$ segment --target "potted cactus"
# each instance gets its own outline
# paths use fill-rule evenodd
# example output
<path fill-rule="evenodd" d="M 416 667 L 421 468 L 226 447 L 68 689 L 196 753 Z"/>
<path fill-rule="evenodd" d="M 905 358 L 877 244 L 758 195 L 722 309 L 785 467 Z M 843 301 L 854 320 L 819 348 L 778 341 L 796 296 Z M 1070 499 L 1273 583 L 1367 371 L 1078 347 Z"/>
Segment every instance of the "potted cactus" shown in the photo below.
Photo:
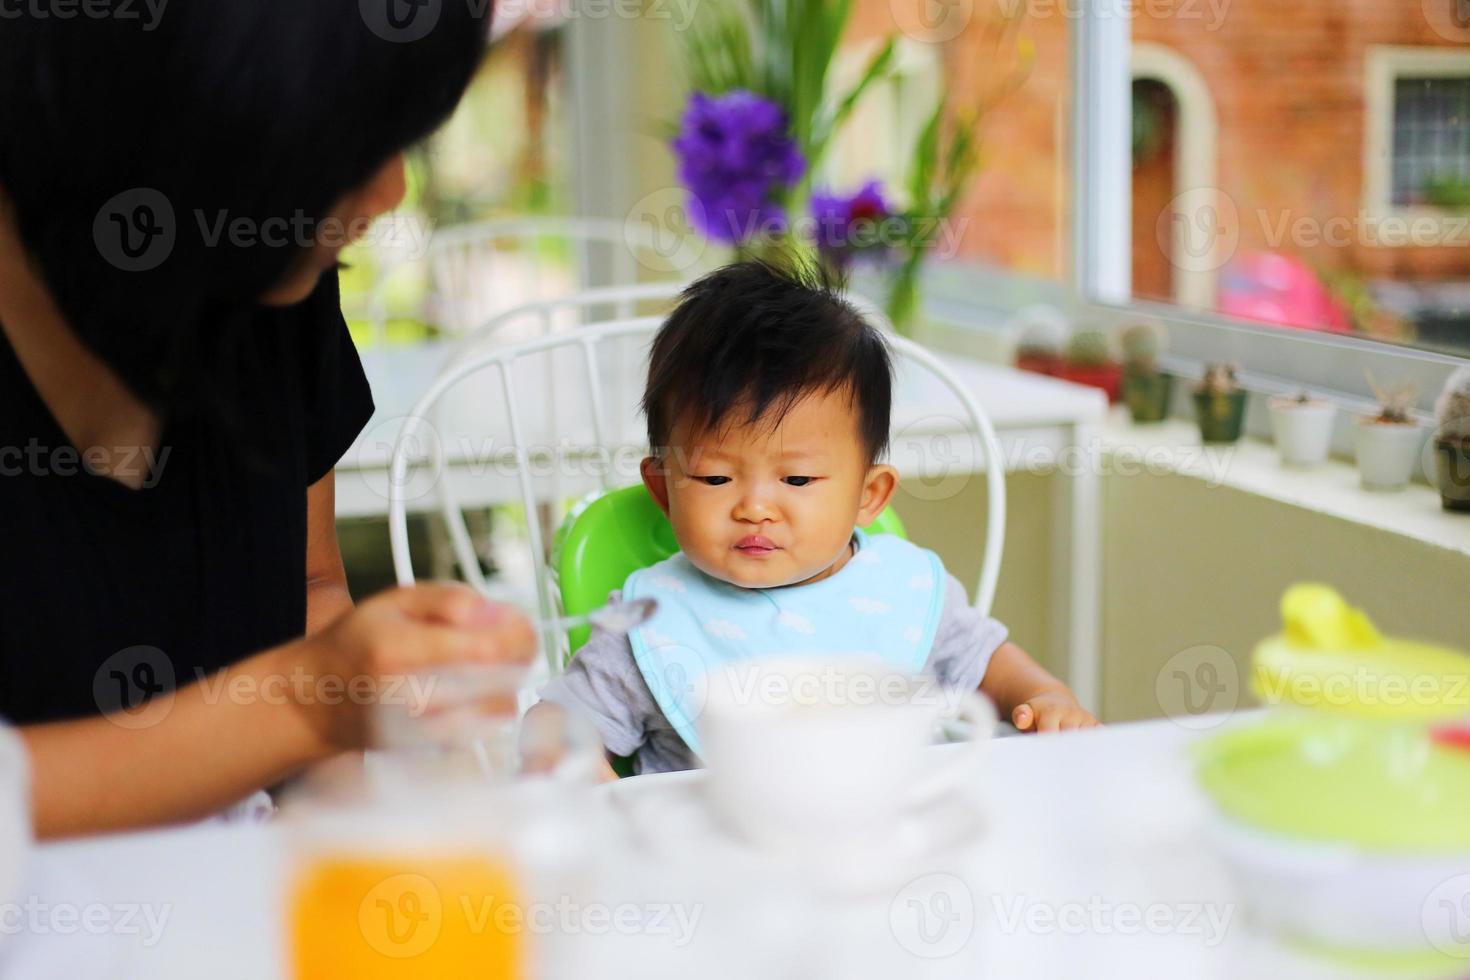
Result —
<path fill-rule="evenodd" d="M 1076 331 L 1068 341 L 1065 361 L 1056 375 L 1064 380 L 1101 389 L 1107 394 L 1110 402 L 1116 402 L 1120 399 L 1122 378 L 1121 367 L 1111 356 L 1111 346 L 1108 334 L 1100 329 L 1089 328 Z"/>
<path fill-rule="evenodd" d="M 1054 307 L 1040 305 L 1026 308 L 1016 315 L 1015 322 L 1018 333 L 1015 364 L 1021 369 L 1052 376 L 1059 374 L 1063 363 L 1063 352 L 1070 329 L 1065 316 Z"/>
<path fill-rule="evenodd" d="M 1202 440 L 1207 443 L 1235 443 L 1241 435 L 1248 393 L 1239 387 L 1233 365 L 1216 363 L 1207 365 L 1203 378 L 1193 394 Z"/>
<path fill-rule="evenodd" d="M 1330 402 L 1312 397 L 1310 393 L 1303 391 L 1292 397 L 1272 397 L 1268 404 L 1275 440 L 1283 465 L 1305 467 L 1316 466 L 1326 461 L 1330 449 L 1336 406 Z"/>
<path fill-rule="evenodd" d="M 1398 491 L 1406 487 L 1420 453 L 1423 440 L 1422 426 L 1411 415 L 1417 392 L 1411 385 L 1404 385 L 1391 389 L 1380 388 L 1370 376 L 1369 383 L 1379 404 L 1378 413 L 1372 416 L 1361 416 L 1356 420 L 1355 433 L 1358 466 L 1362 485 L 1365 489 L 1377 491 Z"/>
<path fill-rule="evenodd" d="M 1173 377 L 1159 370 L 1157 360 L 1166 346 L 1167 336 L 1161 326 L 1151 321 L 1143 321 L 1127 327 L 1121 335 L 1123 353 L 1122 396 L 1135 423 L 1161 422 L 1168 416 L 1173 384 Z"/>
<path fill-rule="evenodd" d="M 1470 512 L 1470 368 L 1463 367 L 1456 370 L 1448 380 L 1436 404 L 1438 427 L 1434 438 L 1435 475 L 1444 510 Z"/>

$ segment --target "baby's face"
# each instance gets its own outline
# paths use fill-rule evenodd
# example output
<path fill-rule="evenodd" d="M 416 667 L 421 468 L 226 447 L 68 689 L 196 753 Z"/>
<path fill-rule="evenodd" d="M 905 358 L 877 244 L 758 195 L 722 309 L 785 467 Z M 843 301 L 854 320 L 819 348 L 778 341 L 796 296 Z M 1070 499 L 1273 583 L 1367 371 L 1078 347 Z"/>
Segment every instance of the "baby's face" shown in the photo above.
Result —
<path fill-rule="evenodd" d="M 870 524 L 887 503 L 898 480 L 890 465 L 869 465 L 860 437 L 857 411 L 845 390 L 803 396 L 774 429 L 765 423 L 725 426 L 725 431 L 692 436 L 687 425 L 677 422 L 662 460 L 644 459 L 643 475 L 651 493 L 667 513 L 682 551 L 696 567 L 716 578 L 747 588 L 767 588 L 815 581 L 833 573 L 845 563 L 853 526 Z M 744 420 L 743 410 L 737 406 L 733 417 Z"/>

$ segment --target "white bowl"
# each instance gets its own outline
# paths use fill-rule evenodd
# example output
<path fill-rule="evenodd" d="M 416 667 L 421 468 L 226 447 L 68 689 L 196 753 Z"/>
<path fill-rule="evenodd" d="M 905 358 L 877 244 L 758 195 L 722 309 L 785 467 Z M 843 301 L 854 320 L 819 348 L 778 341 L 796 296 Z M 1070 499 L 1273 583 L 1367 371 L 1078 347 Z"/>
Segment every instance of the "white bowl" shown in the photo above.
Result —
<path fill-rule="evenodd" d="M 1441 957 L 1457 977 L 1470 968 L 1470 854 L 1424 854 L 1371 852 L 1349 844 L 1308 840 L 1250 827 L 1217 813 L 1211 823 L 1211 832 L 1232 873 L 1241 899 L 1260 926 L 1287 939 L 1345 956 L 1426 958 L 1432 960 Z"/>

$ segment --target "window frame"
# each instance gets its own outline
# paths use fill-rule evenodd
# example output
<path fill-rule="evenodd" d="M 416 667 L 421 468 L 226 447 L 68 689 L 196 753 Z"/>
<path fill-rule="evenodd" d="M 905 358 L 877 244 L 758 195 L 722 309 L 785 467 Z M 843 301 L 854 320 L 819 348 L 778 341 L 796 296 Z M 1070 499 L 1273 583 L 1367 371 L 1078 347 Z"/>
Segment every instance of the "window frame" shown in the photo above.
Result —
<path fill-rule="evenodd" d="M 1470 49 L 1421 46 L 1371 45 L 1365 58 L 1364 199 L 1364 211 L 1372 219 L 1397 218 L 1412 221 L 1417 225 L 1434 224 L 1442 238 L 1463 227 L 1465 219 L 1448 216 L 1442 210 L 1430 207 L 1397 205 L 1392 201 L 1393 150 L 1396 82 L 1402 78 L 1470 78 Z M 1390 236 L 1382 242 L 1388 247 L 1401 247 L 1412 244 L 1409 236 Z"/>
<path fill-rule="evenodd" d="M 1169 327 L 1171 352 L 1166 366 L 1185 377 L 1198 377 L 1206 363 L 1222 361 L 1237 364 L 1244 387 L 1268 395 L 1307 388 L 1353 412 L 1364 410 L 1373 403 L 1368 375 L 1386 383 L 1414 383 L 1423 419 L 1449 374 L 1470 359 L 1366 338 L 1260 324 L 1131 296 L 1131 148 L 1126 136 L 1131 130 L 1131 20 L 1114 8 L 1128 0 L 1081 0 L 1081 14 L 1072 31 L 1071 109 L 1073 188 L 1070 300 L 1075 314 L 1101 325 L 1117 324 L 1146 315 Z"/>

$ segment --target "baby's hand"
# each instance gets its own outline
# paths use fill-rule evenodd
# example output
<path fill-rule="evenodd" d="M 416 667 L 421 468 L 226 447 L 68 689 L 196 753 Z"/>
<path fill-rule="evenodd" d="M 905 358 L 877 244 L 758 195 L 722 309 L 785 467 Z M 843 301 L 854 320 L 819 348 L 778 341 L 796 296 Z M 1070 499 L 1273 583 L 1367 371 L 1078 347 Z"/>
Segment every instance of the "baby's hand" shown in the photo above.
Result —
<path fill-rule="evenodd" d="M 1040 693 L 1017 705 L 1011 713 L 1012 722 L 1019 731 L 1047 732 L 1094 727 L 1098 727 L 1100 723 L 1076 701 L 1069 691 Z"/>

